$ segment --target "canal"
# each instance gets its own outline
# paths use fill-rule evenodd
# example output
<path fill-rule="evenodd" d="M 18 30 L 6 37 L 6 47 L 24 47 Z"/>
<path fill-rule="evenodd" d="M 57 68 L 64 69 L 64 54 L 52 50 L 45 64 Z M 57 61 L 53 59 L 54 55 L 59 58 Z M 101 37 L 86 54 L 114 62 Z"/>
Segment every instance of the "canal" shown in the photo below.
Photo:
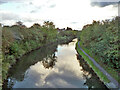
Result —
<path fill-rule="evenodd" d="M 87 64 L 81 56 L 76 53 L 75 47 L 77 40 L 78 39 L 73 39 L 73 41 L 68 43 L 69 44 L 57 44 L 59 43 L 48 45 L 47 47 L 47 45 L 22 57 L 9 71 L 8 79 L 5 82 L 4 87 L 7 88 L 90 88 L 88 89 L 95 88 L 104 88 L 108 89 L 106 87 L 99 79 L 93 71 Z"/>

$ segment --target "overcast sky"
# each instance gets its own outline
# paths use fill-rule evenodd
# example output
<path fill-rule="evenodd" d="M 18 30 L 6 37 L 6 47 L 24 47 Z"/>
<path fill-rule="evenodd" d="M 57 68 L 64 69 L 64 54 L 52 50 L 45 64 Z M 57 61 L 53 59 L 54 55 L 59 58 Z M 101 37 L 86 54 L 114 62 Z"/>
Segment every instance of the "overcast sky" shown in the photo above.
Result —
<path fill-rule="evenodd" d="M 93 20 L 101 20 L 110 19 L 116 16 L 118 16 L 118 7 L 116 3 L 117 2 L 120 0 L 0 0 L 0 23 L 4 24 L 5 25 L 11 25 L 15 24 L 16 21 L 23 21 L 24 24 L 29 27 L 30 26 L 34 23 L 38 23 L 42 24 L 45 21 L 50 20 L 48 21 L 53 21 L 56 26 L 56 27 L 63 28 L 70 27 L 74 29 L 81 30 L 83 26 L 89 23 L 92 23 Z"/>

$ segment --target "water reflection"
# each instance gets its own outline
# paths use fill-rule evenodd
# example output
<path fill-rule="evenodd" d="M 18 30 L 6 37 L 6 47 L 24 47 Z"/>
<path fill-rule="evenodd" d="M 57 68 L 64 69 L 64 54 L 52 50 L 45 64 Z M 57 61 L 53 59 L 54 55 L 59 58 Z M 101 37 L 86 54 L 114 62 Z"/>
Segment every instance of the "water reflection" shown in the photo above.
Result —
<path fill-rule="evenodd" d="M 57 60 L 56 61 L 57 57 L 55 56 L 55 52 L 54 54 L 52 54 L 47 57 L 43 59 L 42 63 L 44 67 L 49 69 L 50 68 L 54 68 L 52 67 L 56 64 L 55 63 Z"/>
<path fill-rule="evenodd" d="M 23 56 L 19 61 L 20 62 L 15 63 L 17 64 L 13 66 L 9 72 L 8 82 L 7 80 L 6 83 L 4 86 L 5 87 L 10 87 L 10 88 L 17 82 L 23 81 L 26 76 L 24 75 L 27 74 L 27 70 L 31 67 L 30 66 L 35 64 L 39 61 L 42 61 L 44 58 L 44 60 L 49 57 L 53 56 L 54 59 L 55 55 L 54 57 L 55 54 L 54 54 L 57 50 L 57 45 L 59 44 L 55 43 L 57 44 L 53 44 L 48 46 L 44 46 L 44 48 L 39 48 L 41 49 L 32 52 L 27 55 Z M 55 60 L 54 61 L 55 63 Z"/>
<path fill-rule="evenodd" d="M 86 80 L 87 81 L 83 84 L 88 86 L 88 89 L 97 88 L 102 88 L 107 89 L 107 87 L 101 82 L 100 81 L 98 77 L 97 76 L 93 71 L 88 65 L 82 57 L 83 56 L 81 56 L 77 54 L 76 55 L 79 62 L 80 66 L 82 66 L 82 69 L 80 70 L 84 71 L 83 76 Z"/>
<path fill-rule="evenodd" d="M 102 87 L 106 87 L 98 80 L 100 79 L 96 79 L 96 74 L 95 76 L 90 72 L 93 72 L 83 61 L 82 59 L 78 60 L 79 59 L 78 55 L 76 56 L 77 53 L 75 49 L 75 46 L 77 39 L 74 39 L 74 42 L 72 42 L 67 45 L 66 44 L 61 46 L 62 45 L 55 45 L 47 46 L 28 55 L 23 57 L 19 63 L 11 69 L 10 74 L 8 80 L 8 87 L 17 88 L 85 88 Z M 101 85 L 94 85 L 94 82 L 99 82 L 97 83 Z"/>

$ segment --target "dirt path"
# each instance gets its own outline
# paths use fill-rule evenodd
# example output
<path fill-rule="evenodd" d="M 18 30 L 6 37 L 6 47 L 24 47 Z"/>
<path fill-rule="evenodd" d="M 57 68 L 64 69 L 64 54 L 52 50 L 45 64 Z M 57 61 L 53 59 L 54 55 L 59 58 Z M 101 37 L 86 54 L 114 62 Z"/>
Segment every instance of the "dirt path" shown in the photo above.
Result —
<path fill-rule="evenodd" d="M 104 70 L 98 63 L 85 52 L 80 46 L 79 41 L 78 44 L 79 50 L 80 48 L 82 52 L 87 56 L 88 56 L 89 59 L 93 62 L 95 66 L 99 68 L 102 73 L 103 71 L 103 74 L 107 76 L 107 77 L 111 82 L 110 81 L 109 85 L 114 88 L 117 87 L 115 88 L 120 88 L 120 84 L 108 73 L 106 73 L 108 72 Z"/>

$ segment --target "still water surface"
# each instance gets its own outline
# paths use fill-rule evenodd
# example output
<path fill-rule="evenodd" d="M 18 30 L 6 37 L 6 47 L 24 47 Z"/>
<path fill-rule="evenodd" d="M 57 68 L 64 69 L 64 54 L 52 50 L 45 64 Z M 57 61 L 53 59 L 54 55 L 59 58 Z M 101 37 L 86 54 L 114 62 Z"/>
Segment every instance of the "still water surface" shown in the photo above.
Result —
<path fill-rule="evenodd" d="M 91 69 L 86 63 L 81 56 L 78 55 L 75 49 L 75 45 L 77 41 L 77 39 L 74 39 L 73 41 L 68 44 L 59 45 L 57 44 L 46 46 L 38 50 L 34 51 L 27 55 L 22 57 L 18 63 L 10 70 L 8 80 L 6 84 L 7 87 L 12 88 L 106 88 L 104 85 L 95 74 Z"/>

